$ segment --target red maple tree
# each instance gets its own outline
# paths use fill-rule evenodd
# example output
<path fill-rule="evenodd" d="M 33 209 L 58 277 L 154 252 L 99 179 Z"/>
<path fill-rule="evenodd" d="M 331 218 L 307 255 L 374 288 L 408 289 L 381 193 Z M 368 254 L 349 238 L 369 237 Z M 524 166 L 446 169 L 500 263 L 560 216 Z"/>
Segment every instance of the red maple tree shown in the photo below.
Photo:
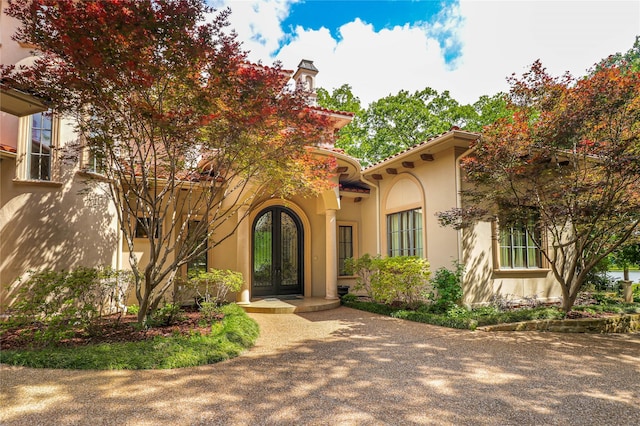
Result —
<path fill-rule="evenodd" d="M 567 74 L 561 77 L 554 77 L 548 74 L 539 61 L 521 78 L 511 77 L 510 105 L 511 116 L 485 128 L 481 137 L 473 147 L 473 152 L 462 163 L 468 185 L 463 193 L 464 207 L 440 214 L 441 222 L 462 228 L 480 219 L 491 220 L 497 218 L 501 226 L 515 224 L 529 228 L 528 233 L 562 288 L 564 311 L 570 310 L 590 271 L 605 257 L 626 242 L 638 237 L 640 229 L 640 73 L 614 66 L 598 67 L 588 76 L 576 79 Z"/>
<path fill-rule="evenodd" d="M 109 183 L 109 195 L 117 208 L 119 224 L 130 254 L 130 263 L 135 276 L 135 293 L 140 306 L 139 322 L 143 322 L 157 308 L 166 291 L 172 288 L 181 267 L 232 236 L 251 203 L 269 197 L 326 189 L 333 164 L 330 158 L 313 155 L 311 147 L 329 135 L 327 119 L 307 107 L 305 93 L 287 87 L 288 73 L 278 64 L 269 67 L 248 63 L 234 32 L 228 29 L 229 10 L 211 11 L 202 0 L 103 0 L 97 1 L 13 0 L 5 13 L 22 21 L 14 39 L 35 46 L 39 58 L 27 69 L 3 68 L 3 83 L 39 95 L 58 113 L 74 118 L 83 141 L 100 165 L 100 172 Z M 133 246 L 137 226 L 144 229 L 149 246 L 149 262 L 141 267 Z M 230 228 L 228 218 L 239 218 Z"/>

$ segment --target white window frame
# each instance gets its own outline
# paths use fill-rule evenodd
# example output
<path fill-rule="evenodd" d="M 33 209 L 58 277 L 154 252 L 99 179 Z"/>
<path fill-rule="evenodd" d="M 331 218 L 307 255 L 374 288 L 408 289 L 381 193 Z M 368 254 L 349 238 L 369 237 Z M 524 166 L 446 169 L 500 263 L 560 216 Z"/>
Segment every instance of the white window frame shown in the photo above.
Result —
<path fill-rule="evenodd" d="M 493 269 L 495 276 L 514 277 L 530 277 L 537 276 L 544 277 L 549 271 L 548 261 L 544 257 L 540 249 L 536 247 L 536 252 L 538 257 L 537 266 L 521 267 L 513 267 L 509 265 L 505 265 L 501 264 L 501 230 L 499 221 L 496 219 L 491 222 L 492 232 L 492 251 Z M 545 230 L 540 226 L 537 230 L 537 238 L 539 238 L 539 244 L 545 246 L 547 243 Z"/>
<path fill-rule="evenodd" d="M 34 155 L 31 150 L 32 145 L 33 123 L 33 117 L 44 113 L 39 113 L 23 117 L 20 116 L 17 149 L 16 180 L 30 182 L 56 183 L 59 176 L 57 172 L 57 168 L 58 160 L 57 156 L 59 141 L 59 133 L 60 121 L 58 116 L 54 112 L 45 111 L 52 114 L 51 119 L 51 131 L 49 165 L 49 175 L 48 179 L 33 178 L 31 175 L 31 165 L 33 160 L 32 156 Z"/>

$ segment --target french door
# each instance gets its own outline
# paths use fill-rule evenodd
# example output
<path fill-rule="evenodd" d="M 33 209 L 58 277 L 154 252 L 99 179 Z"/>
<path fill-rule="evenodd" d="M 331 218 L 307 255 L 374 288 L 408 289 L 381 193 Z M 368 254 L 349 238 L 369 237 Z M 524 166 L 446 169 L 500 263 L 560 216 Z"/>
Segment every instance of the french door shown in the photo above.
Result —
<path fill-rule="evenodd" d="M 273 206 L 264 210 L 258 215 L 253 224 L 252 238 L 253 256 L 252 296 L 269 296 L 299 294 L 303 294 L 303 255 L 302 251 L 303 243 L 303 235 L 301 221 L 293 211 L 285 207 L 279 206 Z"/>

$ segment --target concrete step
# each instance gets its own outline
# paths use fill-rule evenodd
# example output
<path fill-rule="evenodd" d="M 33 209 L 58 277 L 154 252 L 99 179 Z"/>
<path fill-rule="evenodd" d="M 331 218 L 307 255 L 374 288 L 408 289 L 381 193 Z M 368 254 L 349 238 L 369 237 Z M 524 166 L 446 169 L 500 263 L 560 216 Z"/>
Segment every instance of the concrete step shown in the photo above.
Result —
<path fill-rule="evenodd" d="M 295 297 L 276 297 L 278 296 L 252 300 L 250 304 L 239 304 L 246 312 L 257 313 L 282 314 L 288 314 L 319 311 L 333 309 L 340 306 L 340 299 L 334 299 Z"/>

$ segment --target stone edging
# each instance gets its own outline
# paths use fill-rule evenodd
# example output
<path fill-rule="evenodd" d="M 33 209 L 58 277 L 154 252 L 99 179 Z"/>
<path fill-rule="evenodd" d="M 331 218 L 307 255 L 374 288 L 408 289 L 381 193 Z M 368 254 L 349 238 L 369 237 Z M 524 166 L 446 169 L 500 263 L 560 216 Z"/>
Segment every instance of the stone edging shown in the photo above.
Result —
<path fill-rule="evenodd" d="M 623 333 L 636 332 L 640 331 L 640 314 L 625 314 L 621 315 L 601 318 L 591 318 L 560 320 L 540 320 L 484 326 L 476 329 L 483 331 L 543 331 L 573 333 Z"/>

